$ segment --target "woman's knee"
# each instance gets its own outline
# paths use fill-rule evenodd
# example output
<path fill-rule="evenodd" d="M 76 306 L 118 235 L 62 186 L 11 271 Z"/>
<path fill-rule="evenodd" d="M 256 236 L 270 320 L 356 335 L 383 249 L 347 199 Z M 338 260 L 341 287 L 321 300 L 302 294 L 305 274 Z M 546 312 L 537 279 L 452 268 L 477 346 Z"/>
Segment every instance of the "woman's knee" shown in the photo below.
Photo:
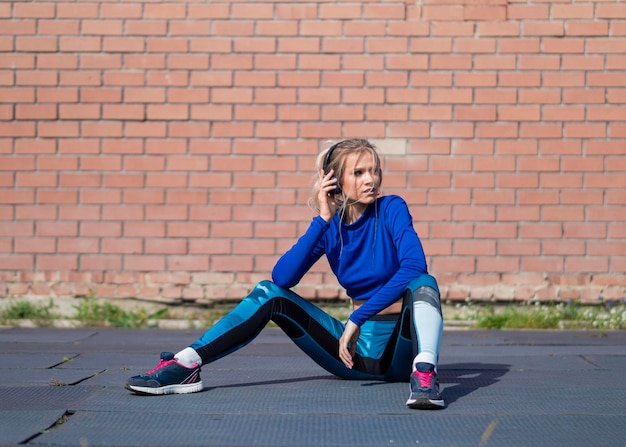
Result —
<path fill-rule="evenodd" d="M 425 274 L 417 278 L 410 283 L 408 288 L 410 292 L 409 295 L 413 304 L 426 304 L 431 306 L 437 310 L 439 314 L 442 314 L 441 306 L 441 302 L 439 290 L 436 280 L 431 275 Z"/>
<path fill-rule="evenodd" d="M 438 284 L 436 280 L 432 275 L 428 274 L 422 274 L 416 278 L 411 281 L 407 287 L 409 290 L 414 291 L 421 287 L 426 286 L 431 288 L 435 290 L 439 295 L 439 289 Z"/>
<path fill-rule="evenodd" d="M 285 298 L 294 301 L 299 297 L 291 290 L 280 287 L 270 280 L 263 280 L 258 283 L 255 286 L 251 291 L 246 298 L 254 299 L 266 302 L 278 298 Z"/>

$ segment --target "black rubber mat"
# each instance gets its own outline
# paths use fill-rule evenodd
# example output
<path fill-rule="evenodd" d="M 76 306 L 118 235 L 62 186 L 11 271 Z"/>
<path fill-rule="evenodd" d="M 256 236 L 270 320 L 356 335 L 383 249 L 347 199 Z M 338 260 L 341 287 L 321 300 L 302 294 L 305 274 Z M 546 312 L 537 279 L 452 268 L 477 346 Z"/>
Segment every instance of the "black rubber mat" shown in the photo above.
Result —
<path fill-rule="evenodd" d="M 0 445 L 18 444 L 25 442 L 49 428 L 62 418 L 65 413 L 65 410 L 30 410 L 26 411 L 18 410 L 0 410 Z"/>
<path fill-rule="evenodd" d="M 266 329 L 250 346 L 201 369 L 205 391 L 190 395 L 138 396 L 122 388 L 127 378 L 156 366 L 160 350 L 179 350 L 194 340 L 202 331 L 51 329 L 0 329 L 0 352 L 4 361 L 0 366 L 0 446 L 13 445 L 64 446 L 343 446 L 626 446 L 626 390 L 623 373 L 626 368 L 626 332 L 470 331 L 444 331 L 439 368 L 440 385 L 448 408 L 434 413 L 407 409 L 408 384 L 334 379 L 302 353 L 277 329 Z"/>
<path fill-rule="evenodd" d="M 615 435 L 623 430 L 623 419 L 617 416 L 596 417 L 571 415 L 559 416 L 542 414 L 493 418 L 487 415 L 448 415 L 443 412 L 431 413 L 409 413 L 402 415 L 372 413 L 367 415 L 325 414 L 310 414 L 304 421 L 301 416 L 292 414 L 271 414 L 211 415 L 174 413 L 157 415 L 140 414 L 131 418 L 119 413 L 101 413 L 81 412 L 70 417 L 69 421 L 39 439 L 42 445 L 53 445 L 126 446 L 135 445 L 158 446 L 285 446 L 338 446 L 465 446 L 495 445 L 508 446 L 568 446 L 619 445 L 623 439 Z M 38 445 L 37 439 L 31 444 Z"/>

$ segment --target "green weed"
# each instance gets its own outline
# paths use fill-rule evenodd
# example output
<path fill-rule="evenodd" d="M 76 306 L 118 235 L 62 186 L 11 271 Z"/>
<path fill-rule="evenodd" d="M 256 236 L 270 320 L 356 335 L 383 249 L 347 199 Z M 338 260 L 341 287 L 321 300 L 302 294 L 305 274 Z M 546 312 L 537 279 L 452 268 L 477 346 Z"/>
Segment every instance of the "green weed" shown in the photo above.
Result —
<path fill-rule="evenodd" d="M 51 299 L 48 304 L 37 304 L 26 301 L 16 301 L 0 311 L 0 321 L 4 324 L 6 324 L 13 320 L 32 320 L 37 326 L 44 327 L 52 326 L 50 321 L 58 317 L 52 312 L 54 304 Z"/>
<path fill-rule="evenodd" d="M 81 322 L 82 326 L 97 327 L 136 328 L 155 327 L 158 325 L 157 320 L 164 317 L 167 312 L 167 307 L 152 313 L 148 313 L 145 309 L 140 309 L 131 311 L 127 311 L 118 306 L 106 301 L 99 302 L 93 297 L 83 298 L 81 304 L 73 306 L 76 310 L 75 319 Z"/>
<path fill-rule="evenodd" d="M 507 306 L 503 308 L 496 308 L 492 306 L 480 307 L 475 313 L 475 327 L 486 329 L 595 329 L 618 330 L 626 329 L 626 302 L 615 303 L 608 301 L 597 305 L 584 305 L 579 302 L 574 302 L 551 304 L 539 304 Z"/>

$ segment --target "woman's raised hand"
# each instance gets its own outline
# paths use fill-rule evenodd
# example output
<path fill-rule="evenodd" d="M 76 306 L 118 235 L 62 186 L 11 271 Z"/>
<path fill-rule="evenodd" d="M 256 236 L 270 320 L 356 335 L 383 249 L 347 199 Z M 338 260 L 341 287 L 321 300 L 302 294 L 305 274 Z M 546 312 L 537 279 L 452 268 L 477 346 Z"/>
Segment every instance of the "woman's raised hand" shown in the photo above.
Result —
<path fill-rule="evenodd" d="M 320 188 L 318 194 L 318 198 L 320 211 L 320 215 L 327 223 L 331 220 L 336 211 L 338 206 L 333 193 L 337 185 L 337 179 L 333 176 L 334 172 L 332 168 L 328 173 L 324 173 L 324 171 L 320 169 Z"/>

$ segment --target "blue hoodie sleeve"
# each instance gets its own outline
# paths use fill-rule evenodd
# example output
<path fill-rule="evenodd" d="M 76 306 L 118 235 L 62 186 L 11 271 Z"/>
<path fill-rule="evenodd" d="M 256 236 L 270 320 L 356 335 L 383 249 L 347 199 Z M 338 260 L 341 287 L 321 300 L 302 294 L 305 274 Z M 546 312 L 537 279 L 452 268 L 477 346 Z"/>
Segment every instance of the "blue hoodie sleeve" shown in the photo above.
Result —
<path fill-rule="evenodd" d="M 299 239 L 277 262 L 272 271 L 272 279 L 274 283 L 280 287 L 287 288 L 294 287 L 325 252 L 323 236 L 330 224 L 317 215 L 312 221 L 306 232 Z"/>
<path fill-rule="evenodd" d="M 397 196 L 389 201 L 389 205 L 384 212 L 384 223 L 390 233 L 397 251 L 399 267 L 395 274 L 378 290 L 376 294 L 366 301 L 356 310 L 352 313 L 349 319 L 359 327 L 371 317 L 395 302 L 401 297 L 405 289 L 412 280 L 427 272 L 427 265 L 422 245 L 417 234 L 414 229 L 411 215 L 405 201 Z"/>

